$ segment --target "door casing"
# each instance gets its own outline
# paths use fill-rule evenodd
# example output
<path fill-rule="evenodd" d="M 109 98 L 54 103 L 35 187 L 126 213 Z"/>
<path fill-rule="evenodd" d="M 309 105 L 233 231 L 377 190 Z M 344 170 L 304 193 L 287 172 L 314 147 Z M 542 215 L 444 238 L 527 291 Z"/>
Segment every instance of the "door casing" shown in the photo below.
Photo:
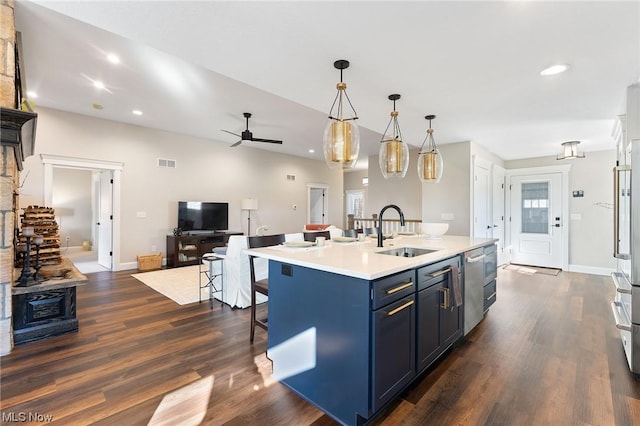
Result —
<path fill-rule="evenodd" d="M 509 244 L 504 250 L 510 254 L 512 252 L 514 243 L 513 239 L 512 218 L 514 214 L 519 214 L 521 213 L 512 211 L 512 181 L 514 177 L 533 176 L 554 173 L 560 173 L 562 177 L 561 182 L 561 197 L 562 203 L 561 212 L 562 224 L 561 229 L 562 247 L 560 255 L 561 257 L 561 268 L 568 271 L 569 257 L 569 199 L 569 175 L 571 164 L 566 165 L 548 166 L 514 169 L 506 170 L 507 188 L 507 198 L 506 203 L 509 220 L 506 221 L 506 236 L 505 240 Z"/>

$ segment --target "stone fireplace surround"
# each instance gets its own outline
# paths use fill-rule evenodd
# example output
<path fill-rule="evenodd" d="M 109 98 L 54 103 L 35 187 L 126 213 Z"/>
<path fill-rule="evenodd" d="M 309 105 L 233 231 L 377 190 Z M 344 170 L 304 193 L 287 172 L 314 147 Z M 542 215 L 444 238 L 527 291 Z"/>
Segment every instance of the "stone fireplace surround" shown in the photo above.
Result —
<path fill-rule="evenodd" d="M 14 243 L 19 217 L 18 211 L 20 173 L 25 158 L 33 154 L 35 138 L 36 114 L 19 110 L 18 106 L 22 91 L 16 84 L 19 67 L 19 58 L 16 54 L 16 39 L 14 5 L 14 0 L 0 0 L 0 119 L 1 123 L 0 170 L 0 357 L 10 353 L 13 345 L 12 314 L 12 287 L 14 280 L 14 260 L 15 256 Z"/>

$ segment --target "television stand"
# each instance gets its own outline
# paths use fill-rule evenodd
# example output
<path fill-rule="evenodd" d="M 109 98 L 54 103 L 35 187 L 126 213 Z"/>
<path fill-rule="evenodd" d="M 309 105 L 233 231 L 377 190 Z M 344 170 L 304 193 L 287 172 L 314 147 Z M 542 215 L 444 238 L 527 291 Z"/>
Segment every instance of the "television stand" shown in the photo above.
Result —
<path fill-rule="evenodd" d="M 229 232 L 195 231 L 199 234 L 181 235 L 182 236 L 167 235 L 166 245 L 167 261 L 167 267 L 178 267 L 198 264 L 199 259 L 205 254 L 212 252 L 214 247 L 226 247 L 230 235 L 243 235 L 243 232 Z"/>

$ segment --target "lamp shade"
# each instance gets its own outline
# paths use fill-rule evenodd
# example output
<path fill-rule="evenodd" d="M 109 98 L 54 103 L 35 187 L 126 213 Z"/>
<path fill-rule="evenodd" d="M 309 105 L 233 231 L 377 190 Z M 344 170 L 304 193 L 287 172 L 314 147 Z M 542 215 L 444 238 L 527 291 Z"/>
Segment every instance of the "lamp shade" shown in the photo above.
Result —
<path fill-rule="evenodd" d="M 409 150 L 407 144 L 403 142 L 398 120 L 399 113 L 395 107 L 395 102 L 402 96 L 399 94 L 391 94 L 388 98 L 393 101 L 393 109 L 390 115 L 390 120 L 385 130 L 381 143 L 379 151 L 379 164 L 382 175 L 385 179 L 397 177 L 403 178 L 406 174 L 409 162 Z"/>
<path fill-rule="evenodd" d="M 343 70 L 349 67 L 349 61 L 345 60 L 338 60 L 334 62 L 334 67 L 340 71 L 340 82 L 336 85 L 337 93 L 332 106 L 329 112 L 329 120 L 325 128 L 323 136 L 323 150 L 326 163 L 329 168 L 337 168 L 348 169 L 354 166 L 358 158 L 360 141 L 359 130 L 355 122 L 358 118 L 354 108 L 346 92 L 347 86 L 342 77 Z M 352 113 L 351 117 L 345 115 L 344 109 L 348 103 Z"/>
<path fill-rule="evenodd" d="M 244 210 L 249 210 L 249 211 L 258 209 L 258 203 L 257 199 L 248 198 L 244 198 L 241 202 L 241 209 Z"/>
<path fill-rule="evenodd" d="M 331 118 L 326 125 L 323 138 L 323 149 L 326 162 L 329 168 L 339 168 L 347 169 L 354 166 L 359 154 L 359 130 L 355 121 L 348 121 L 341 119 Z"/>
<path fill-rule="evenodd" d="M 427 131 L 427 136 L 423 142 L 420 150 L 417 165 L 418 175 L 422 183 L 439 183 L 443 172 L 444 164 L 442 156 L 436 145 L 431 126 L 431 120 L 435 119 L 435 115 L 429 115 L 424 118 L 429 120 L 429 128 Z"/>

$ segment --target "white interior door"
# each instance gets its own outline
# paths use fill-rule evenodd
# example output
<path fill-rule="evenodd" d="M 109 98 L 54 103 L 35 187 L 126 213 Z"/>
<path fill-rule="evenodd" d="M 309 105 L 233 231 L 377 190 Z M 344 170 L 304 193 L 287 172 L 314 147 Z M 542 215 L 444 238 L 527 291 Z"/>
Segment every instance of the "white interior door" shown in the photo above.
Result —
<path fill-rule="evenodd" d="M 492 237 L 491 212 L 491 208 L 489 187 L 489 164 L 485 165 L 483 161 L 476 158 L 474 168 L 474 190 L 473 195 L 474 199 L 473 208 L 473 236 L 479 238 L 488 238 Z"/>
<path fill-rule="evenodd" d="M 505 216 L 505 169 L 494 164 L 492 172 L 492 215 L 493 219 L 492 228 L 493 238 L 498 239 L 497 245 L 498 263 L 500 265 L 506 263 L 504 256 L 505 224 L 504 218 Z"/>
<path fill-rule="evenodd" d="M 348 223 L 348 215 L 353 214 L 355 218 L 362 218 L 364 213 L 365 202 L 364 197 L 364 190 L 345 190 L 346 198 L 346 215 L 345 223 Z"/>
<path fill-rule="evenodd" d="M 562 213 L 562 173 L 550 173 L 544 174 L 511 176 L 511 232 L 512 244 L 511 263 L 562 269 L 563 238 L 562 231 L 563 222 Z"/>
<path fill-rule="evenodd" d="M 112 172 L 108 170 L 100 171 L 100 179 L 98 199 L 98 220 L 97 224 L 98 248 L 98 264 L 112 271 L 112 242 L 113 218 L 112 214 L 113 210 L 112 199 Z"/>
<path fill-rule="evenodd" d="M 328 199 L 327 195 L 328 189 L 327 185 L 311 184 L 308 187 L 308 208 L 307 210 L 308 214 L 307 223 L 312 224 L 327 224 L 328 217 Z"/>

